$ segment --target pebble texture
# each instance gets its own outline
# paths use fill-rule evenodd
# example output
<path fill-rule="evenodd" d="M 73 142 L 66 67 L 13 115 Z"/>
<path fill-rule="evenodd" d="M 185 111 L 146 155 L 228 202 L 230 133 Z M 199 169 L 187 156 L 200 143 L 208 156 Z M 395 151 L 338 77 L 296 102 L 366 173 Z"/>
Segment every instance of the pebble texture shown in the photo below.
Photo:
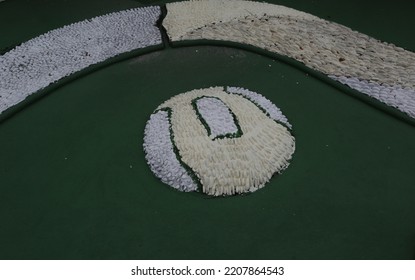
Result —
<path fill-rule="evenodd" d="M 342 76 L 336 76 L 330 75 L 329 77 L 342 83 L 356 90 L 374 98 L 375 98 L 392 107 L 394 107 L 403 112 L 405 112 L 411 117 L 415 119 L 415 90 L 408 87 L 404 88 L 398 85 L 390 86 L 370 81 L 362 80 L 356 77 L 351 78 Z"/>
<path fill-rule="evenodd" d="M 228 134 L 233 134 L 238 132 L 238 129 L 235 123 L 232 115 L 228 108 L 220 99 L 209 97 L 203 97 L 196 101 L 198 111 L 200 115 L 208 125 L 210 132 L 210 137 L 213 139 L 219 136 L 224 136 Z"/>
<path fill-rule="evenodd" d="M 205 89 L 195 90 L 175 96 L 160 105 L 157 109 L 170 108 L 172 113 L 170 120 L 174 134 L 174 139 L 181 161 L 193 170 L 199 179 L 204 193 L 215 196 L 230 195 L 255 191 L 263 187 L 275 173 L 280 173 L 288 166 L 295 148 L 295 141 L 289 130 L 269 117 L 255 104 L 246 98 L 237 94 L 227 93 L 222 86 Z M 192 105 L 192 101 L 203 96 L 217 98 L 221 100 L 235 115 L 243 134 L 237 138 L 211 139 Z M 210 114 L 219 114 L 214 109 Z M 227 127 L 227 123 L 223 121 L 222 126 Z M 156 173 L 157 177 L 162 176 Z M 209 117 L 204 116 L 209 119 L 214 117 Z"/>
<path fill-rule="evenodd" d="M 170 38 L 174 41 L 181 40 L 190 33 L 197 29 L 203 28 L 213 23 L 229 22 L 237 18 L 242 18 L 248 16 L 261 17 L 265 14 L 289 16 L 299 18 L 298 17 L 318 20 L 319 18 L 312 15 L 297 10 L 282 6 L 258 2 L 229 0 L 204 0 L 200 1 L 190 1 L 167 3 L 167 10 L 168 12 L 166 17 L 163 21 L 163 25 L 167 30 Z"/>
<path fill-rule="evenodd" d="M 415 88 L 415 54 L 392 44 L 385 43 L 336 23 L 330 22 L 302 12 L 297 12 L 282 6 L 246 1 L 228 0 L 210 0 L 208 1 L 190 1 L 167 4 L 168 14 L 164 23 L 171 40 L 176 41 L 201 39 L 231 41 L 254 46 L 293 58 L 318 71 L 331 76 L 356 78 L 369 84 L 373 83 L 389 88 L 399 87 L 405 90 L 400 93 L 407 96 L 399 100 L 391 101 L 396 104 L 412 99 L 412 94 Z M 412 117 L 415 113 L 415 107 L 411 103 L 397 108 Z M 389 105 L 383 99 L 378 99 L 376 92 L 366 93 Z M 391 95 L 388 100 L 393 99 L 395 95 Z"/>
<path fill-rule="evenodd" d="M 269 100 L 265 97 L 257 93 L 243 88 L 235 87 L 227 87 L 226 91 L 230 93 L 239 94 L 250 100 L 267 113 L 268 116 L 274 120 L 281 123 L 285 125 L 289 128 L 290 128 L 291 130 L 292 126 L 288 121 L 288 120 L 278 107 L 276 106 Z"/>
<path fill-rule="evenodd" d="M 6 53 L 0 57 L 0 113 L 12 106 L 22 101 L 28 96 L 63 78 L 94 64 L 101 62 L 107 59 L 126 52 L 155 45 L 161 44 L 161 35 L 156 23 L 160 16 L 160 8 L 155 6 L 127 10 L 97 17 L 53 30 L 26 42 Z"/>
<path fill-rule="evenodd" d="M 163 182 L 181 191 L 189 192 L 190 191 L 197 191 L 197 185 L 188 174 L 179 161 L 176 156 L 171 138 L 170 129 L 170 123 L 167 111 L 158 111 L 150 116 L 150 119 L 147 123 L 145 128 L 144 145 L 145 156 L 148 164 L 153 173 Z"/>

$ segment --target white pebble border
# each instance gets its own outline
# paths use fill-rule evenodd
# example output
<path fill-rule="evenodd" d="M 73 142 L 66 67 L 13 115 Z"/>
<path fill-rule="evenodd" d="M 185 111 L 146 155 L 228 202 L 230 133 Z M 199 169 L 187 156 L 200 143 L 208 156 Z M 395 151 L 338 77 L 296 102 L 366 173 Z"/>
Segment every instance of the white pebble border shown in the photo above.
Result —
<path fill-rule="evenodd" d="M 171 128 L 173 132 L 175 145 L 178 150 L 180 160 L 193 170 L 202 185 L 202 193 L 215 196 L 230 195 L 256 191 L 264 186 L 275 173 L 280 173 L 288 166 L 295 148 L 295 141 L 289 130 L 269 117 L 254 103 L 241 95 L 229 93 L 222 87 L 213 87 L 204 89 L 194 90 L 175 96 L 160 105 L 157 109 L 171 108 Z M 192 101 L 201 97 L 210 97 L 219 98 L 235 115 L 243 134 L 237 138 L 227 138 L 211 139 L 192 105 Z M 147 150 L 149 145 L 148 141 L 154 138 L 146 136 L 144 149 Z M 157 124 L 154 122 L 148 122 L 147 128 Z M 157 167 L 152 167 L 153 173 L 158 171 Z M 164 175 L 157 172 L 156 176 L 160 178 Z M 150 145 L 156 150 L 157 144 L 155 143 Z M 152 159 L 152 163 L 164 161 Z M 153 131 L 160 130 L 154 126 Z"/>
<path fill-rule="evenodd" d="M 394 91 L 388 98 L 378 98 L 378 94 L 365 89 L 365 93 L 389 105 L 402 103 L 413 99 L 413 92 L 415 88 L 415 53 L 407 51 L 392 44 L 385 43 L 341 25 L 281 6 L 248 1 L 230 0 L 207 0 L 205 1 L 189 1 L 167 4 L 168 14 L 164 21 L 169 37 L 173 41 L 204 39 L 230 41 L 254 46 L 293 58 L 318 71 L 330 76 L 356 77 L 364 83 L 370 84 L 374 83 L 395 89 L 397 87 L 404 89 L 398 93 L 402 98 L 395 99 Z M 414 107 L 410 103 L 398 106 L 393 106 L 412 117 L 415 113 Z"/>
<path fill-rule="evenodd" d="M 142 48 L 157 45 L 162 43 L 161 35 L 156 23 L 160 16 L 161 11 L 159 6 L 153 6 L 122 11 L 93 18 L 50 31 L 26 42 L 6 53 L 0 57 L 0 113 L 22 101 L 28 96 L 63 78 L 94 64 L 123 53 Z"/>
<path fill-rule="evenodd" d="M 235 87 L 227 87 L 226 91 L 230 93 L 239 94 L 247 98 L 253 102 L 262 109 L 268 114 L 270 118 L 285 125 L 289 128 L 292 129 L 292 125 L 291 125 L 286 117 L 281 111 L 278 107 L 265 97 L 257 93 L 243 88 Z"/>
<path fill-rule="evenodd" d="M 330 75 L 329 77 L 342 83 L 356 90 L 381 101 L 386 104 L 406 113 L 411 117 L 415 119 L 415 90 L 408 88 L 403 88 L 397 85 L 393 86 L 383 85 L 371 81 L 361 80 L 355 77 L 351 78 L 352 77 L 336 76 Z"/>
<path fill-rule="evenodd" d="M 210 136 L 212 140 L 220 136 L 224 136 L 228 134 L 233 134 L 238 132 L 238 128 L 235 123 L 232 115 L 227 106 L 220 100 L 216 98 L 208 97 L 202 97 L 196 101 L 197 109 L 201 116 L 206 122 L 209 127 L 210 131 Z"/>
<path fill-rule="evenodd" d="M 179 161 L 176 156 L 171 139 L 170 128 L 170 122 L 168 116 L 168 112 L 164 111 L 158 111 L 150 116 L 150 120 L 146 124 L 144 136 L 144 146 L 145 156 L 148 164 L 153 173 L 163 182 L 181 191 L 189 192 L 197 190 L 197 185 L 188 174 Z"/>

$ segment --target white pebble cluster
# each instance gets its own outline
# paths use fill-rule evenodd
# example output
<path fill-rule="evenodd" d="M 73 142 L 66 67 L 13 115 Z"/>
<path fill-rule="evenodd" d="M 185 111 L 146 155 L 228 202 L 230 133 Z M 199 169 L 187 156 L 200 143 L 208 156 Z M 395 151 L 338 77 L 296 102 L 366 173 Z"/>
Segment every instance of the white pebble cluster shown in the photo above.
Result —
<path fill-rule="evenodd" d="M 388 105 L 396 108 L 401 111 L 406 113 L 411 117 L 415 119 L 415 90 L 408 87 L 407 88 L 403 88 L 397 85 L 393 86 L 383 85 L 371 81 L 361 80 L 355 77 L 352 78 L 343 76 L 336 76 L 330 75 L 329 77 L 342 83 L 354 89 L 367 95 L 377 99 Z"/>
<path fill-rule="evenodd" d="M 223 87 L 215 87 L 196 90 L 177 95 L 160 105 L 157 109 L 170 108 L 171 112 L 170 123 L 174 135 L 173 139 L 179 153 L 180 161 L 186 164 L 198 178 L 202 187 L 201 192 L 214 196 L 231 195 L 255 191 L 264 186 L 271 178 L 273 174 L 282 172 L 288 165 L 295 149 L 295 140 L 288 129 L 264 114 L 258 106 L 248 99 L 238 94 L 227 93 Z M 202 97 L 209 97 L 220 100 L 234 114 L 242 132 L 242 136 L 235 138 L 223 138 L 211 139 L 191 102 Z M 149 143 L 148 140 L 159 141 L 155 138 L 147 137 L 145 151 L 151 145 L 156 152 L 158 143 Z M 146 127 L 151 127 L 157 124 L 150 120 Z M 153 158 L 152 163 L 167 164 L 162 160 L 155 161 Z M 216 113 L 222 112 L 228 116 L 229 111 L 216 110 Z M 153 173 L 162 167 L 152 166 Z M 164 175 L 160 172 L 155 175 L 161 179 Z M 228 123 L 216 124 L 228 127 Z M 158 131 L 159 127 L 154 127 L 152 131 Z M 220 131 L 225 131 L 229 128 L 220 128 Z M 221 116 L 220 119 L 226 119 L 226 116 Z M 161 153 L 153 154 L 161 157 Z"/>
<path fill-rule="evenodd" d="M 6 53 L 0 57 L 0 113 L 23 100 L 28 96 L 63 78 L 94 64 L 101 62 L 107 59 L 126 52 L 155 45 L 162 44 L 161 35 L 156 23 L 160 16 L 160 7 L 154 6 L 121 11 L 97 17 L 50 31 L 26 42 Z"/>
<path fill-rule="evenodd" d="M 174 41 L 203 39 L 229 41 L 255 46 L 266 50 L 293 58 L 318 71 L 328 75 L 350 77 L 356 77 L 360 80 L 394 89 L 392 96 L 385 98 L 379 98 L 375 91 L 370 95 L 387 104 L 397 104 L 411 100 L 406 94 L 415 90 L 415 53 L 407 51 L 392 44 L 385 43 L 341 25 L 321 19 L 311 15 L 280 6 L 249 1 L 227 0 L 208 0 L 206 1 L 186 1 L 167 5 L 168 13 L 164 23 L 170 37 Z M 413 117 L 413 113 L 411 104 L 393 106 Z M 405 90 L 398 93 L 406 98 L 396 100 L 393 96 L 396 92 L 396 88 L 401 88 Z"/>
<path fill-rule="evenodd" d="M 176 156 L 171 139 L 170 128 L 170 122 L 168 116 L 168 112 L 164 111 L 158 111 L 150 116 L 150 120 L 146 124 L 144 136 L 144 145 L 145 156 L 148 164 L 153 173 L 165 183 L 181 191 L 189 192 L 197 190 L 197 185 L 188 174 L 179 161 Z"/>
<path fill-rule="evenodd" d="M 238 132 L 238 129 L 235 123 L 232 115 L 227 106 L 220 100 L 216 98 L 208 97 L 202 97 L 196 101 L 197 109 L 201 116 L 206 122 L 210 129 L 210 137 L 213 139 L 219 136 L 224 136 L 227 134 L 233 134 Z"/>
<path fill-rule="evenodd" d="M 239 94 L 249 99 L 250 100 L 262 109 L 268 114 L 270 118 L 285 125 L 289 128 L 290 128 L 291 130 L 292 126 L 288 121 L 288 120 L 278 107 L 265 97 L 257 93 L 243 88 L 235 87 L 227 87 L 227 92 L 237 94 Z"/>

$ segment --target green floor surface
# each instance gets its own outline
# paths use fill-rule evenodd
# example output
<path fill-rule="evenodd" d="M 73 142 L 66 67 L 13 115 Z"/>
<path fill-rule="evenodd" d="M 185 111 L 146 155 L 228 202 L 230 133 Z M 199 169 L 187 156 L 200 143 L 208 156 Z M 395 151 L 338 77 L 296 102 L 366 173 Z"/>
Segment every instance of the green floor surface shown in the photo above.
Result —
<path fill-rule="evenodd" d="M 0 124 L 0 259 L 415 259 L 415 128 L 376 109 L 290 66 L 260 55 L 237 49 L 205 46 L 162 50 L 118 63 L 85 76 L 63 86 Z M 265 188 L 250 195 L 225 198 L 210 198 L 197 194 L 180 193 L 163 184 L 153 176 L 145 162 L 142 146 L 145 123 L 154 109 L 171 96 L 193 89 L 218 85 L 242 86 L 264 95 L 279 107 L 291 122 L 296 140 L 296 150 L 292 163 L 283 174 L 274 178 Z M 29 38 L 52 28 L 88 17 L 137 5 L 135 1 L 91 1 L 82 11 L 80 1 L 70 1 L 50 7 L 49 11 L 60 11 L 68 17 L 44 11 L 41 16 L 24 11 L 20 25 L 13 25 L 14 19 L 4 20 L 2 9 L 30 1 L 15 1 L 0 3 L 0 22 L 11 24 L 5 37 L 0 36 L 0 48 Z M 332 20 L 351 25 L 347 17 L 348 2 L 340 1 L 347 9 L 336 12 L 332 6 Z M 401 45 L 415 49 L 414 38 L 402 38 Z M 310 8 L 310 12 L 323 17 L 330 9 L 319 14 L 311 10 L 314 5 L 299 1 L 296 5 Z M 38 16 L 47 18 L 44 24 L 37 23 Z M 362 30 L 370 26 L 361 18 Z M 395 33 L 384 38 L 394 40 Z M 387 17 L 378 28 L 386 26 Z M 38 1 L 41 6 L 51 1 Z M 73 5 L 72 9 L 65 10 L 66 5 Z M 371 27 L 373 37 L 377 27 Z"/>

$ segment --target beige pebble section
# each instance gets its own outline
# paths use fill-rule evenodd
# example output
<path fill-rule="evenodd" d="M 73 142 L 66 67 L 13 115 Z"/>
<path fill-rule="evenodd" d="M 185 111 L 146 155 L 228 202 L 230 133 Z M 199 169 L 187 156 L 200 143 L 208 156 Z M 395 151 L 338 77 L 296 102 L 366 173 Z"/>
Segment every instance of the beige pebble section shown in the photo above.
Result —
<path fill-rule="evenodd" d="M 362 91 L 361 87 L 355 87 L 345 83 L 351 87 L 407 114 L 412 118 L 415 114 L 415 108 L 410 101 L 414 99 L 413 93 L 415 89 L 415 53 L 388 43 L 383 42 L 339 24 L 327 21 L 305 13 L 281 6 L 256 2 L 232 0 L 228 1 L 212 0 L 204 1 L 186 1 L 167 5 L 168 13 L 164 23 L 169 36 L 174 41 L 205 39 L 209 40 L 230 41 L 258 47 L 268 51 L 296 59 L 312 69 L 319 71 L 331 77 L 344 77 L 348 79 L 358 79 L 364 84 L 375 84 L 380 87 L 401 89 L 399 96 L 394 95 L 392 90 L 381 96 L 371 89 Z"/>
<path fill-rule="evenodd" d="M 290 16 L 298 18 L 303 18 L 319 20 L 319 18 L 309 14 L 290 8 L 283 6 L 251 1 L 227 0 L 204 0 L 200 1 L 190 1 L 167 3 L 167 16 L 163 21 L 163 25 L 168 32 L 170 38 L 174 41 L 180 40 L 190 32 L 196 29 L 201 28 L 213 23 L 227 22 L 237 18 L 242 18 L 246 16 L 252 16 L 259 17 L 265 14 L 278 16 Z"/>
<path fill-rule="evenodd" d="M 203 192 L 210 195 L 229 195 L 254 191 L 264 186 L 275 173 L 279 173 L 287 167 L 295 149 L 295 143 L 294 138 L 286 128 L 269 118 L 255 105 L 244 97 L 237 95 L 226 93 L 222 87 L 216 87 L 202 90 L 195 90 L 174 97 L 162 104 L 159 108 L 168 107 L 172 109 L 171 120 L 175 143 L 180 153 L 181 158 L 198 176 L 203 186 Z M 211 140 L 202 124 L 198 119 L 191 104 L 191 100 L 202 96 L 210 96 L 220 98 L 232 111 L 236 115 L 243 134 L 241 138 Z"/>
<path fill-rule="evenodd" d="M 264 17 L 260 18 L 249 16 L 243 19 L 233 20 L 227 22 L 214 24 L 190 32 L 182 38 L 187 40 L 202 39 L 222 40 L 238 42 L 255 46 L 299 60 L 309 67 L 328 75 L 358 77 L 362 79 L 384 84 L 415 88 L 415 54 L 390 44 L 382 43 L 368 36 L 354 31 L 344 26 L 326 21 L 322 22 L 316 22 L 304 19 L 297 19 L 290 17 Z"/>

